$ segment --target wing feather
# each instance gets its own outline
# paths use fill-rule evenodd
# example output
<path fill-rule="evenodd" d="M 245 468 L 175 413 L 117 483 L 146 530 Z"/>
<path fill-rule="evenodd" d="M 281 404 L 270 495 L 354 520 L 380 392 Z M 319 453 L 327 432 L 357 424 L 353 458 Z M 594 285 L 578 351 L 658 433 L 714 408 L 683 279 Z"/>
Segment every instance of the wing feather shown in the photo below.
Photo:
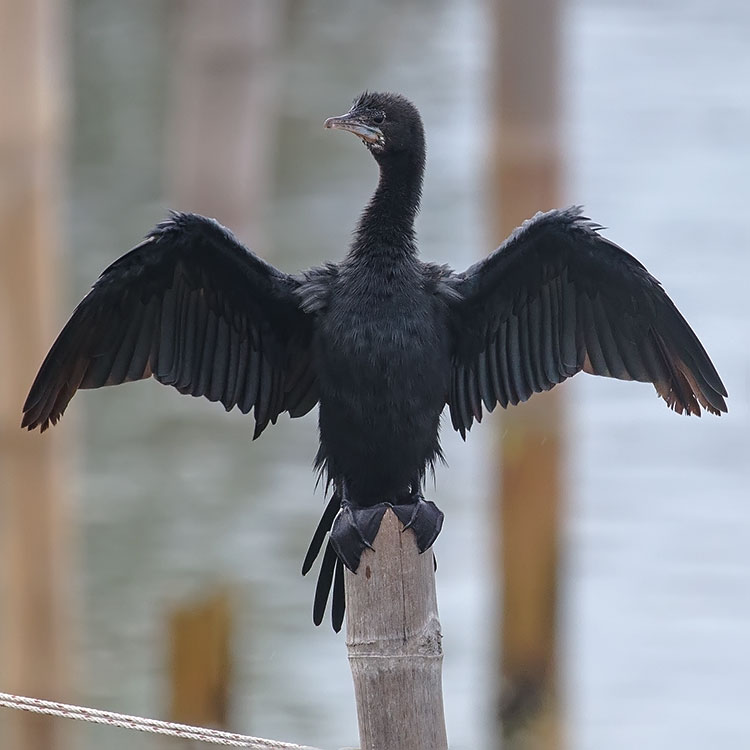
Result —
<path fill-rule="evenodd" d="M 207 396 L 209 400 L 214 402 L 218 401 L 222 398 L 226 384 L 226 380 L 229 355 L 229 325 L 224 317 L 217 318 L 216 339 L 216 343 L 212 360 L 213 365 L 211 369 L 211 380 L 209 390 Z"/>
<path fill-rule="evenodd" d="M 519 321 L 516 315 L 511 315 L 508 321 L 508 347 L 506 361 L 508 365 L 512 388 L 514 394 L 511 403 L 515 404 L 528 399 L 531 394 L 531 390 L 527 386 L 522 368 L 521 351 L 519 331 Z"/>
<path fill-rule="evenodd" d="M 497 349 L 497 358 L 499 369 L 499 373 L 503 389 L 505 401 L 504 408 L 508 403 L 517 404 L 519 400 L 512 383 L 508 358 L 509 352 L 509 331 L 510 325 L 508 320 L 503 320 L 499 329 L 498 334 L 495 338 Z"/>
<path fill-rule="evenodd" d="M 249 413 L 255 404 L 256 400 L 260 375 L 261 358 L 259 350 L 259 347 L 253 347 L 249 361 L 249 366 L 247 370 L 243 397 L 240 403 L 240 408 L 243 413 Z"/>
<path fill-rule="evenodd" d="M 479 394 L 486 409 L 491 412 L 497 402 L 497 396 L 490 381 L 491 375 L 491 365 L 488 360 L 491 355 L 491 352 L 489 356 L 486 349 L 480 353 L 476 372 Z"/>
<path fill-rule="evenodd" d="M 541 319 L 538 324 L 538 333 L 540 341 L 540 354 L 541 364 L 545 379 L 551 386 L 558 382 L 558 374 L 554 346 L 554 341 L 557 333 L 555 321 L 552 310 L 552 304 L 551 299 L 552 291 L 549 283 L 541 286 Z"/>
<path fill-rule="evenodd" d="M 499 360 L 498 355 L 498 346 L 500 341 L 501 331 L 495 336 L 489 337 L 487 345 L 490 380 L 492 388 L 492 395 L 504 408 L 507 404 L 507 391 L 501 381 Z"/>
<path fill-rule="evenodd" d="M 610 376 L 618 379 L 627 380 L 632 379 L 625 365 L 616 342 L 600 294 L 591 301 L 591 307 L 598 339 Z"/>
<path fill-rule="evenodd" d="M 133 353 L 125 379 L 127 381 L 135 381 L 147 377 L 147 368 L 152 350 L 152 343 L 153 333 L 158 323 L 159 305 L 157 299 L 152 297 L 147 304 L 134 348 Z"/>

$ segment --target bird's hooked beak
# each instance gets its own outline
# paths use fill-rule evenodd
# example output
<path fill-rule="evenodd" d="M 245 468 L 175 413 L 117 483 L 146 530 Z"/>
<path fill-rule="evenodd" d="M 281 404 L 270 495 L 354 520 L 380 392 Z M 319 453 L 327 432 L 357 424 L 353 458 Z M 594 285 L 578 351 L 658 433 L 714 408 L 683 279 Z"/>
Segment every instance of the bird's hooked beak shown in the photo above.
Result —
<path fill-rule="evenodd" d="M 324 123 L 325 128 L 345 130 L 354 134 L 361 138 L 366 144 L 382 147 L 385 143 L 384 133 L 378 128 L 364 123 L 360 116 L 355 113 L 349 112 L 347 114 L 329 118 Z"/>

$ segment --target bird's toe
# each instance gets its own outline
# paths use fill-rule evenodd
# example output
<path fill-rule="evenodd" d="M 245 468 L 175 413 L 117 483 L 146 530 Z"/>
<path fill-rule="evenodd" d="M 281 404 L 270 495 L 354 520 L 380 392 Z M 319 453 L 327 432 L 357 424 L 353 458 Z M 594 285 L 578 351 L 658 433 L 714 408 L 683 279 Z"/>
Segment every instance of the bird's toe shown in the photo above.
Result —
<path fill-rule="evenodd" d="M 414 532 L 420 553 L 424 552 L 431 547 L 437 538 L 442 528 L 444 515 L 434 502 L 426 500 L 419 494 L 412 496 L 412 502 L 406 504 L 394 505 L 393 509 L 399 519 L 404 525 L 405 529 L 410 529 Z"/>
<path fill-rule="evenodd" d="M 380 527 L 381 522 L 387 508 L 392 506 L 386 503 L 382 503 L 372 506 L 363 507 L 344 502 L 334 521 L 330 534 L 330 541 L 339 559 L 353 572 L 357 571 L 363 551 L 367 548 L 371 548 Z"/>

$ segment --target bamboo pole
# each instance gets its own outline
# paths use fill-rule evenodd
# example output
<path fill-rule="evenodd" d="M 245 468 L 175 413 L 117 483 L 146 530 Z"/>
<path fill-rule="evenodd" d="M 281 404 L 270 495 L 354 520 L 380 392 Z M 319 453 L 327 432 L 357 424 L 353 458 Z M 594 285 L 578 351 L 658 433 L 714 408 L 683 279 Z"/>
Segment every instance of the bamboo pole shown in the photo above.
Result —
<path fill-rule="evenodd" d="M 65 69 L 62 47 L 64 4 L 56 0 L 0 0 L 0 101 L 4 102 L 0 123 L 0 332 L 0 499 L 0 644 L 0 678 L 6 691 L 61 700 L 69 694 L 69 633 L 70 587 L 68 479 L 64 464 L 64 442 L 69 436 L 66 428 L 43 437 L 19 429 L 22 403 L 37 368 L 55 333 L 55 303 L 59 280 L 55 260 L 60 242 L 59 202 L 63 120 L 61 72 Z M 56 750 L 63 746 L 63 727 L 51 718 L 14 713 L 3 718 L 2 746 L 16 750 Z"/>
<path fill-rule="evenodd" d="M 433 555 L 430 550 L 420 556 L 413 534 L 404 530 L 394 513 L 389 510 L 384 516 L 373 550 L 364 551 L 357 575 L 345 571 L 345 589 L 347 608 L 347 645 L 355 690 L 361 750 L 447 750 L 442 691 L 442 646 L 435 588 Z"/>
<path fill-rule="evenodd" d="M 548 393 L 534 395 L 529 402 L 504 412 L 500 442 L 502 487 L 498 494 L 501 535 L 501 579 L 503 583 L 501 652 L 501 715 L 505 748 L 525 748 L 553 750 L 562 746 L 557 691 L 557 573 L 559 549 L 559 528 L 562 500 L 561 464 L 563 403 L 559 388 Z M 561 166 L 559 131 L 560 3 L 556 0 L 501 0 L 495 7 L 494 23 L 497 45 L 496 67 L 500 70 L 493 83 L 493 154 L 491 170 L 492 231 L 501 238 L 537 211 L 558 206 Z"/>

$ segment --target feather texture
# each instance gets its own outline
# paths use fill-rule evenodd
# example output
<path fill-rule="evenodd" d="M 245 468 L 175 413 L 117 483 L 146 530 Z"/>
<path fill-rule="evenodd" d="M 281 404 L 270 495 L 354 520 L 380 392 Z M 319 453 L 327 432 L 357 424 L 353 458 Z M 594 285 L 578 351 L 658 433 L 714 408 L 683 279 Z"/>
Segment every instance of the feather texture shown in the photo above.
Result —
<path fill-rule="evenodd" d="M 538 214 L 513 233 L 499 249 L 458 276 L 454 286 L 462 301 L 456 305 L 456 353 L 449 398 L 452 424 L 464 437 L 474 421 L 481 419 L 481 408 L 477 408 L 477 382 L 485 409 L 527 400 L 533 393 L 547 390 L 579 371 L 621 379 L 651 382 L 670 407 L 679 413 L 700 415 L 701 408 L 716 414 L 726 411 L 726 391 L 704 348 L 656 279 L 632 256 L 599 234 L 598 229 L 576 209 Z"/>
<path fill-rule="evenodd" d="M 256 436 L 284 410 L 300 417 L 316 404 L 315 372 L 311 364 L 312 316 L 302 310 L 296 292 L 302 282 L 273 268 L 243 247 L 231 234 L 213 221 L 193 214 L 174 214 L 147 237 L 145 241 L 107 268 L 65 325 L 41 367 L 24 406 L 23 427 L 45 429 L 58 421 L 78 388 L 95 388 L 151 377 L 184 393 L 222 402 L 227 410 L 237 406 L 246 413 L 255 408 Z M 291 392 L 290 373 L 294 367 L 304 374 L 302 386 Z"/>

